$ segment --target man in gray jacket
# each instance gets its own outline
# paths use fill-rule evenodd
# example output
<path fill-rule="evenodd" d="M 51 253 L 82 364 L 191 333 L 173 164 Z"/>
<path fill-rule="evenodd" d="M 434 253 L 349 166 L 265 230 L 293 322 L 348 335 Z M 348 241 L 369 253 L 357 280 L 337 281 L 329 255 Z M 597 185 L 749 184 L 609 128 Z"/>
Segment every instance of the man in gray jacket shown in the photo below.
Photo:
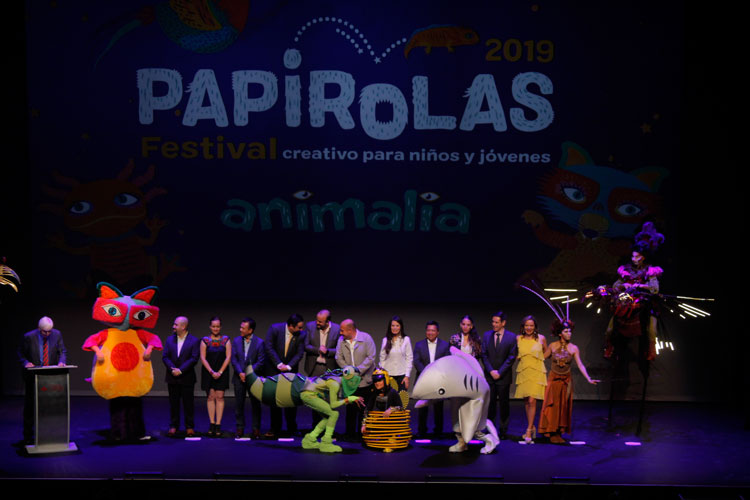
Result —
<path fill-rule="evenodd" d="M 372 373 L 375 367 L 376 348 L 372 337 L 367 333 L 358 330 L 353 320 L 347 319 L 340 323 L 340 336 L 336 349 L 336 363 L 342 368 L 348 365 L 354 366 L 360 372 L 361 380 L 358 390 L 353 395 L 364 397 L 372 382 Z M 355 405 L 347 405 L 346 412 L 346 437 L 353 440 L 361 427 L 362 412 L 360 408 Z"/>

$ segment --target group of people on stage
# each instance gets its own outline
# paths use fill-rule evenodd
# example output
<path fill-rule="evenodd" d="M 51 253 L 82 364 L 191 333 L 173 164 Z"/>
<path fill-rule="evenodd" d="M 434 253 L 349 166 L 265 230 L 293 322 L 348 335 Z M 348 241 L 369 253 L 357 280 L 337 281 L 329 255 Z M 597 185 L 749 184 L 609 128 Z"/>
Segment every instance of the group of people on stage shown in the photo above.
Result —
<path fill-rule="evenodd" d="M 446 341 L 440 338 L 440 326 L 436 320 L 426 322 L 424 337 L 413 345 L 401 317 L 395 316 L 389 321 L 378 355 L 372 336 L 358 329 L 353 320 L 347 319 L 338 324 L 332 321 L 330 311 L 322 310 L 307 324 L 299 314 L 293 314 L 284 322 L 271 325 L 263 340 L 255 333 L 257 323 L 249 316 L 240 321 L 238 336 L 233 339 L 223 333 L 220 317 L 210 318 L 208 335 L 198 338 L 190 333 L 188 317 L 180 316 L 173 321 L 173 333 L 165 341 L 162 354 L 170 403 L 169 436 L 177 436 L 182 411 L 186 437 L 195 436 L 194 405 L 194 386 L 197 381 L 195 366 L 201 366 L 201 388 L 206 394 L 210 425 L 206 436 L 220 437 L 231 366 L 235 401 L 235 437 L 251 436 L 261 438 L 261 402 L 251 395 L 245 372 L 250 364 L 254 373 L 270 376 L 282 373 L 298 373 L 304 357 L 304 373 L 311 378 L 345 366 L 355 366 L 362 379 L 355 395 L 363 398 L 365 408 L 385 410 L 401 408 L 401 401 L 385 383 L 391 377 L 401 390 L 410 390 L 412 368 L 416 369 L 416 378 L 433 361 L 449 354 L 452 346 L 475 358 L 483 368 L 490 387 L 489 418 L 495 421 L 500 438 L 506 437 L 509 421 L 509 404 L 513 365 L 516 364 L 516 385 L 514 397 L 524 399 L 528 425 L 522 440 L 531 443 L 537 430 L 535 423 L 537 400 L 544 400 L 537 429 L 556 443 L 564 442 L 561 435 L 571 430 L 572 387 L 571 366 L 573 359 L 589 383 L 599 382 L 590 378 L 580 358 L 580 351 L 571 341 L 573 321 L 556 321 L 552 331 L 560 339 L 548 345 L 532 316 L 524 317 L 518 336 L 506 329 L 506 315 L 500 310 L 491 317 L 491 329 L 480 336 L 471 317 L 467 315 L 460 320 L 458 332 Z M 41 318 L 38 329 L 26 334 L 19 355 L 25 367 L 66 360 L 61 336 L 49 318 Z M 443 400 L 418 410 L 418 438 L 428 435 L 428 411 L 433 408 L 434 434 L 443 434 Z M 359 405 L 346 405 L 346 438 L 356 439 L 362 424 L 362 410 Z M 269 439 L 278 436 L 282 428 L 282 408 L 272 407 L 270 429 L 263 435 Z M 283 408 L 287 433 L 297 433 L 296 412 L 294 408 Z M 245 417 L 245 398 L 250 398 L 251 421 L 248 429 Z M 544 361 L 551 358 L 551 369 L 548 376 Z M 313 412 L 313 427 L 321 417 Z M 47 354 L 50 345 L 54 347 L 52 354 Z"/>
<path fill-rule="evenodd" d="M 210 320 L 210 334 L 199 340 L 187 332 L 187 318 L 182 317 L 175 319 L 174 334 L 166 342 L 163 356 L 167 371 L 171 413 L 169 435 L 175 435 L 179 426 L 180 401 L 184 407 L 186 435 L 195 435 L 192 405 L 192 387 L 196 380 L 192 367 L 200 362 L 202 369 L 201 387 L 207 393 L 207 405 L 210 423 L 209 436 L 219 436 L 224 406 L 224 393 L 229 387 L 229 364 L 233 367 L 234 375 L 236 438 L 245 435 L 245 399 L 249 397 L 252 410 L 251 437 L 261 437 L 260 427 L 261 403 L 250 395 L 244 376 L 247 366 L 252 365 L 254 372 L 270 376 L 286 372 L 297 373 L 304 357 L 304 373 L 310 377 L 320 376 L 328 371 L 350 365 L 356 367 L 362 378 L 356 394 L 364 399 L 366 408 L 380 407 L 384 410 L 400 408 L 400 401 L 383 382 L 389 377 L 394 379 L 400 390 L 410 390 L 412 367 L 418 377 L 428 364 L 449 354 L 452 346 L 476 358 L 483 368 L 491 389 L 489 417 L 495 421 L 501 439 L 507 436 L 512 368 L 516 364 L 516 385 L 514 397 L 524 399 L 528 425 L 523 437 L 524 442 L 531 442 L 536 434 L 537 399 L 543 401 L 537 429 L 555 443 L 565 442 L 561 435 L 571 431 L 572 389 L 571 365 L 574 360 L 588 382 L 594 384 L 580 358 L 580 351 L 571 341 L 573 321 L 555 321 L 552 332 L 560 339 L 549 344 L 539 332 L 536 320 L 531 315 L 524 318 L 518 336 L 506 329 L 506 315 L 500 311 L 492 316 L 492 328 L 480 337 L 471 316 L 461 318 L 458 332 L 447 342 L 439 338 L 440 326 L 435 320 L 425 324 L 425 338 L 412 345 L 401 317 L 395 315 L 389 322 L 378 354 L 371 335 L 358 329 L 350 318 L 339 324 L 332 321 L 330 310 L 321 310 L 314 321 L 306 323 L 300 315 L 293 314 L 283 323 L 272 324 L 264 340 L 255 335 L 256 322 L 248 317 L 240 322 L 240 335 L 233 340 L 222 334 L 221 321 L 217 316 Z M 361 429 L 362 413 L 358 405 L 347 405 L 345 438 L 356 438 L 357 431 Z M 270 438 L 280 435 L 282 427 L 282 408 L 271 407 L 271 426 L 264 436 Z M 443 401 L 433 403 L 434 434 L 443 433 Z M 297 433 L 296 408 L 283 408 L 287 433 Z M 427 436 L 429 407 L 418 409 L 418 437 Z M 551 368 L 548 375 L 543 361 L 551 358 Z M 313 426 L 321 417 L 313 412 Z"/>

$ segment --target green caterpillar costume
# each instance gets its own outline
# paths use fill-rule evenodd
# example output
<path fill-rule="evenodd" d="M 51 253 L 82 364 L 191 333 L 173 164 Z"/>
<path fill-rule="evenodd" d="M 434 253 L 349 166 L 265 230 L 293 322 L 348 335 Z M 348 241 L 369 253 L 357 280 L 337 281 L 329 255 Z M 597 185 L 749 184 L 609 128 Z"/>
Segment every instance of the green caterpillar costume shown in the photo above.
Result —
<path fill-rule="evenodd" d="M 362 398 L 353 395 L 362 379 L 355 367 L 348 366 L 338 370 L 330 371 L 319 377 L 307 378 L 300 374 L 283 373 L 267 378 L 254 374 L 252 365 L 248 365 L 246 372 L 246 381 L 253 396 L 265 404 L 282 408 L 305 405 L 320 413 L 323 417 L 313 430 L 303 437 L 302 444 L 303 449 L 318 449 L 324 452 L 341 452 L 342 448 L 332 443 L 332 437 L 339 414 L 335 409 L 345 404 L 356 402 Z M 319 442 L 317 438 L 322 434 L 324 435 Z"/>

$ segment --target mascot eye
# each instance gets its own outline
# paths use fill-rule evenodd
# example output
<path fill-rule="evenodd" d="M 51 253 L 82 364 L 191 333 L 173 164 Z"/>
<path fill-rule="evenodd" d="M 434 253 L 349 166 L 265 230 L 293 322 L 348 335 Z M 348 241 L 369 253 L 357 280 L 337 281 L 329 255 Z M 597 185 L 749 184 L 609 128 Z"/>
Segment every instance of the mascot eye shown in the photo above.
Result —
<path fill-rule="evenodd" d="M 133 315 L 134 320 L 144 320 L 152 316 L 152 315 L 149 311 L 145 310 L 140 310 Z"/>
<path fill-rule="evenodd" d="M 73 203 L 69 210 L 72 213 L 78 215 L 86 214 L 92 210 L 92 203 L 85 201 L 80 201 Z"/>
<path fill-rule="evenodd" d="M 582 203 L 586 201 L 586 198 L 584 194 L 580 189 L 573 187 L 565 187 L 562 189 L 565 196 L 570 200 L 576 203 Z"/>
<path fill-rule="evenodd" d="M 432 202 L 437 200 L 441 197 L 437 193 L 431 192 L 424 192 L 419 195 L 421 199 L 425 201 Z"/>
<path fill-rule="evenodd" d="M 640 207 L 634 204 L 630 203 L 624 203 L 616 207 L 616 212 L 621 215 L 626 216 L 634 216 L 638 215 L 643 211 Z"/>
<path fill-rule="evenodd" d="M 307 190 L 300 190 L 296 192 L 292 194 L 292 196 L 300 200 L 305 200 L 313 196 L 313 193 Z"/>
<path fill-rule="evenodd" d="M 447 392 L 446 391 L 445 389 L 441 387 L 437 391 L 438 394 L 442 396 L 443 395 Z"/>
<path fill-rule="evenodd" d="M 121 193 L 116 195 L 114 199 L 115 204 L 119 206 L 126 207 L 131 206 L 138 203 L 139 199 L 135 196 L 128 193 Z"/>
<path fill-rule="evenodd" d="M 115 305 L 111 304 L 109 304 L 101 306 L 105 313 L 112 317 L 118 317 L 122 316 L 122 313 L 119 308 Z"/>

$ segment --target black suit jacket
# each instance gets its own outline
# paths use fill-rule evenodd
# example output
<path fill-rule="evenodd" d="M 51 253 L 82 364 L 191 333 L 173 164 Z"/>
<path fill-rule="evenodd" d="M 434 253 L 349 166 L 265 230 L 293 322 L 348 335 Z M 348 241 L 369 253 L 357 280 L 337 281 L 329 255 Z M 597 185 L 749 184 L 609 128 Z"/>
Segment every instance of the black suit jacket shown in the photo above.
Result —
<path fill-rule="evenodd" d="M 510 384 L 512 377 L 512 373 L 511 368 L 518 354 L 516 335 L 505 329 L 500 345 L 496 348 L 494 344 L 494 331 L 491 330 L 484 333 L 482 344 L 482 362 L 484 366 L 485 374 L 488 381 L 504 384 Z M 497 380 L 493 379 L 490 373 L 493 370 L 498 370 L 501 378 Z"/>
<path fill-rule="evenodd" d="M 414 350 L 413 363 L 416 370 L 417 377 L 430 362 L 429 348 L 427 344 L 427 339 L 423 339 L 415 344 Z M 435 356 L 435 360 L 436 360 L 442 357 L 450 355 L 450 346 L 448 342 L 438 338 L 437 341 L 437 346 Z"/>
<path fill-rule="evenodd" d="M 286 355 L 284 355 L 286 339 L 286 323 L 275 323 L 269 329 L 264 344 L 266 352 L 266 371 L 268 375 L 274 375 L 280 373 L 276 366 L 281 363 L 291 366 L 291 373 L 297 373 L 299 364 L 304 354 L 304 348 L 306 337 L 304 330 L 293 335 L 288 348 Z"/>
<path fill-rule="evenodd" d="M 23 368 L 28 361 L 37 366 L 42 366 L 42 361 L 40 355 L 40 332 L 38 328 L 25 334 L 18 351 L 18 357 Z M 49 365 L 56 365 L 60 363 L 66 363 L 66 349 L 64 345 L 61 333 L 57 329 L 52 329 L 49 335 L 48 341 Z"/>
<path fill-rule="evenodd" d="M 200 354 L 200 340 L 188 333 L 186 337 L 179 355 L 177 353 L 177 335 L 174 334 L 167 338 L 162 354 L 162 358 L 165 365 L 167 367 L 165 380 L 168 384 L 189 385 L 194 385 L 196 382 L 196 376 L 194 368 L 198 362 Z M 179 376 L 173 376 L 171 369 L 178 368 L 183 373 Z"/>
<path fill-rule="evenodd" d="M 309 375 L 315 367 L 317 358 L 319 354 L 320 340 L 320 334 L 317 329 L 315 320 L 307 323 L 306 328 L 307 329 L 305 347 L 306 356 L 305 363 L 305 372 Z M 324 356 L 326 361 L 326 369 L 335 370 L 338 366 L 335 357 L 338 340 L 340 333 L 340 325 L 335 323 L 331 322 L 326 345 L 327 351 Z"/>

